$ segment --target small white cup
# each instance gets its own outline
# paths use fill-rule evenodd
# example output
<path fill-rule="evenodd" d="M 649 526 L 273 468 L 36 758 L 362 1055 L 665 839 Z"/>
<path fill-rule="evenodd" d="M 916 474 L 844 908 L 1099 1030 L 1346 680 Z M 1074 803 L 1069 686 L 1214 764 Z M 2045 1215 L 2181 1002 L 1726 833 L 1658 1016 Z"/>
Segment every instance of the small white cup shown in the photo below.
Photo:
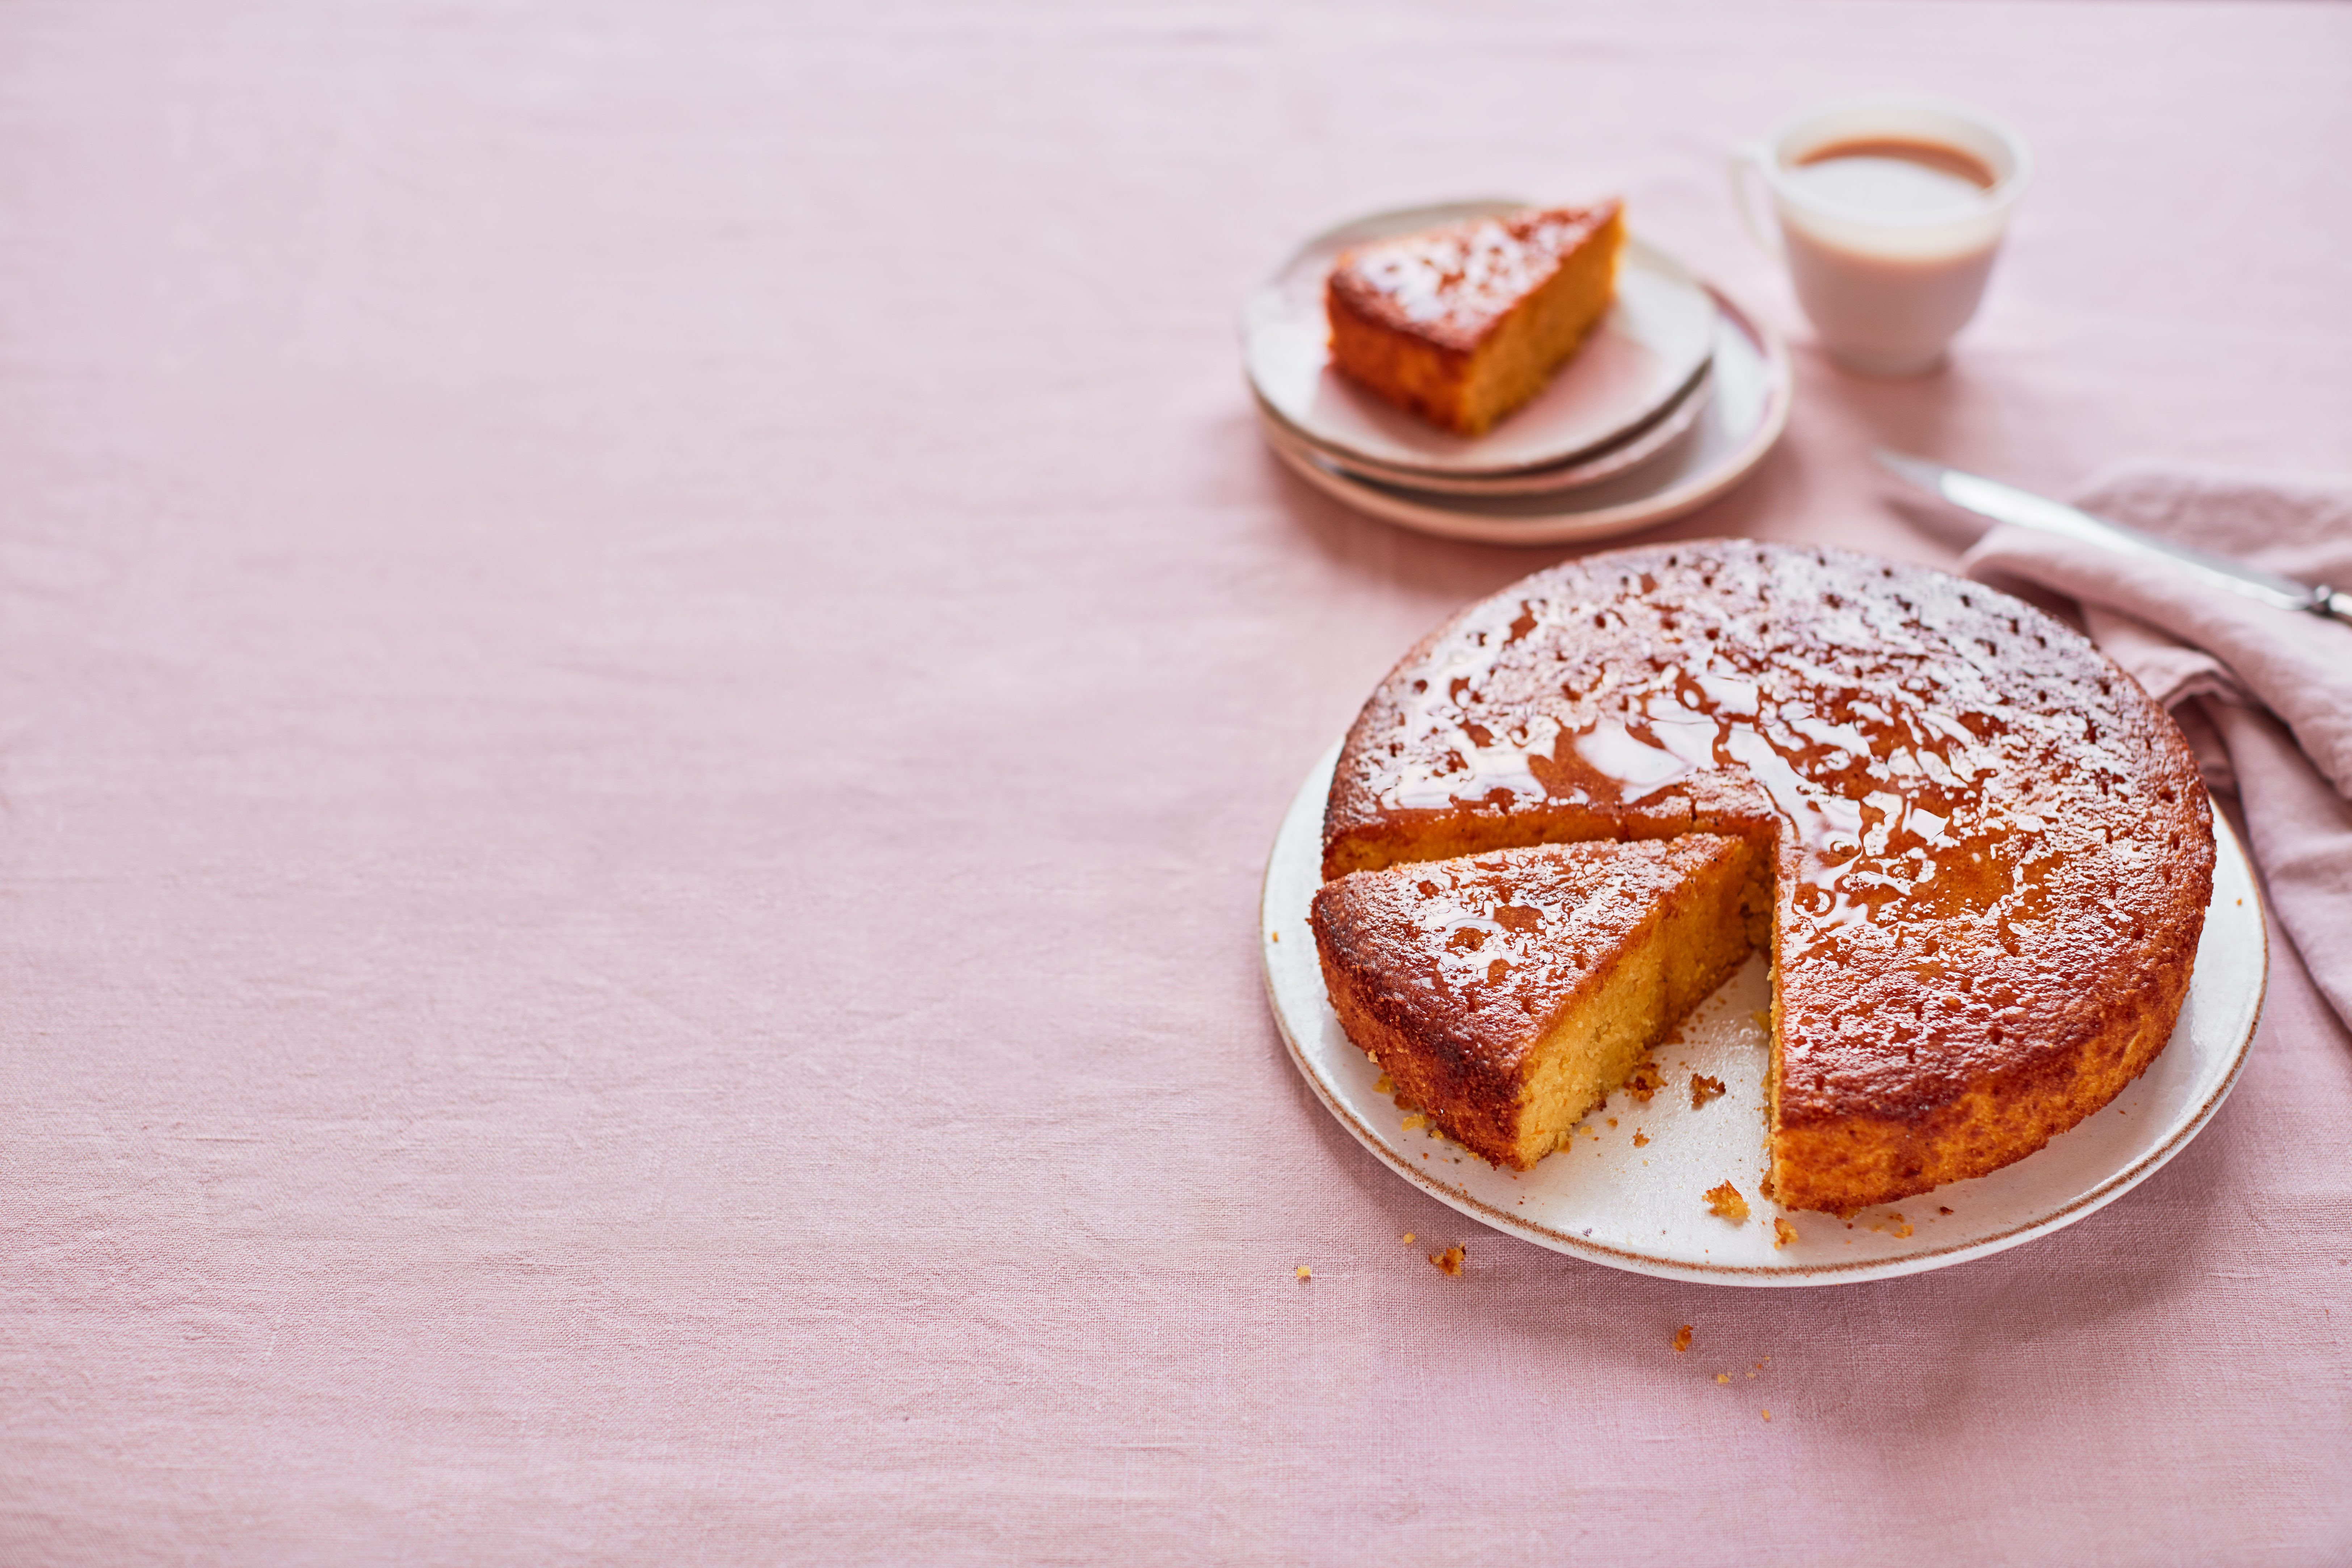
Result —
<path fill-rule="evenodd" d="M 1843 100 L 1804 112 L 1763 139 L 1735 149 L 1730 163 L 1735 203 L 1757 242 L 1787 263 L 1801 303 L 1835 361 L 1864 374 L 1900 376 L 1922 374 L 1942 364 L 1950 340 L 1974 315 L 2015 203 L 2031 173 L 2030 153 L 2019 135 L 1987 114 L 1955 103 L 1912 95 L 1876 95 Z M 1994 176 L 1992 185 L 1941 206 L 1899 213 L 1843 202 L 1799 173 L 1826 150 L 1867 142 L 1910 142 L 1957 150 Z M 1752 188 L 1759 180 L 1770 197 L 1776 225 L 1759 213 Z"/>

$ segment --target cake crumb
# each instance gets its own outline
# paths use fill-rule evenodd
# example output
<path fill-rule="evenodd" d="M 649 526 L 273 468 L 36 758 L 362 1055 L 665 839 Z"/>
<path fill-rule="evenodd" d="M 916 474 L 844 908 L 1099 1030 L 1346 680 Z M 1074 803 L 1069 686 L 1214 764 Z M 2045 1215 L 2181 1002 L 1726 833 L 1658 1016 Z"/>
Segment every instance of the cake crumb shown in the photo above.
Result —
<path fill-rule="evenodd" d="M 1948 1206 L 1943 1206 L 1939 1205 L 1938 1211 L 1939 1215 L 1948 1216 L 1953 1214 L 1954 1210 Z"/>
<path fill-rule="evenodd" d="M 1610 1128 L 1613 1129 L 1618 1126 L 1618 1119 L 1614 1117 L 1611 1117 L 1607 1119 L 1607 1124 Z"/>
<path fill-rule="evenodd" d="M 1693 1073 L 1690 1082 L 1691 1103 L 1694 1110 L 1701 1108 L 1710 1100 L 1726 1093 L 1726 1087 L 1722 1079 Z"/>
<path fill-rule="evenodd" d="M 1415 1113 L 1406 1117 L 1402 1123 L 1402 1131 L 1409 1131 L 1420 1130 L 1427 1126 L 1427 1116 L 1422 1113 Z"/>
<path fill-rule="evenodd" d="M 1269 933 L 1271 942 L 1278 943 L 1280 939 L 1278 931 Z"/>
<path fill-rule="evenodd" d="M 1744 1224 L 1749 1214 L 1748 1203 L 1732 1184 L 1727 1180 L 1704 1194 L 1708 1205 L 1716 1215 L 1735 1224 Z"/>
<path fill-rule="evenodd" d="M 1312 1276 L 1311 1268 L 1307 1266 L 1300 1265 L 1295 1268 L 1295 1277 L 1301 1281 L 1311 1279 Z"/>
<path fill-rule="evenodd" d="M 1633 1146 L 1638 1147 L 1646 1146 L 1650 1141 L 1644 1132 L 1637 1128 L 1633 1138 Z"/>
<path fill-rule="evenodd" d="M 1690 1324 L 1683 1324 L 1678 1330 L 1672 1340 L 1672 1348 L 1678 1353 L 1685 1352 L 1690 1347 L 1693 1339 L 1694 1326 Z"/>
<path fill-rule="evenodd" d="M 1379 1077 L 1374 1087 L 1376 1092 L 1386 1096 L 1395 1093 L 1395 1086 L 1391 1077 L 1384 1072 Z"/>
<path fill-rule="evenodd" d="M 1771 1413 L 1769 1409 L 1765 1409 L 1761 1412 L 1762 1419 L 1769 1423 L 1772 1418 Z"/>
<path fill-rule="evenodd" d="M 1731 1381 L 1727 1373 L 1718 1373 L 1714 1380 L 1719 1384 L 1727 1384 Z"/>
<path fill-rule="evenodd" d="M 1795 1227 L 1784 1218 L 1777 1216 L 1773 1219 L 1774 1243 L 1776 1250 L 1784 1247 L 1799 1239 L 1799 1234 Z"/>
<path fill-rule="evenodd" d="M 1656 1063 L 1646 1058 L 1636 1065 L 1625 1084 L 1626 1092 L 1638 1102 L 1646 1103 L 1658 1089 L 1664 1086 L 1664 1080 Z"/>
<path fill-rule="evenodd" d="M 1402 1239 L 1404 1244 L 1410 1245 L 1417 1239 L 1416 1233 L 1409 1231 L 1403 1234 Z"/>
<path fill-rule="evenodd" d="M 1429 1255 L 1429 1261 L 1442 1272 L 1450 1277 L 1460 1276 L 1465 1255 L 1465 1246 L 1456 1244 L 1440 1253 Z"/>

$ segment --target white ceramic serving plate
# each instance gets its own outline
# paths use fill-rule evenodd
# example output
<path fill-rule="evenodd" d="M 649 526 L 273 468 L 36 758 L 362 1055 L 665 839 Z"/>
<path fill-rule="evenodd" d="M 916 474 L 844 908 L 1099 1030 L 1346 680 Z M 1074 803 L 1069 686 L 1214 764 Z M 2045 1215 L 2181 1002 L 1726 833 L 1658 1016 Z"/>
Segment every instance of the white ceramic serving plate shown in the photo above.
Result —
<path fill-rule="evenodd" d="M 1703 366 L 1690 387 L 1650 421 L 1598 450 L 1553 467 L 1497 475 L 1424 476 L 1320 447 L 1288 425 L 1260 398 L 1255 400 L 1263 431 L 1270 445 L 1290 447 L 1293 456 L 1307 458 L 1355 479 L 1444 496 L 1488 497 L 1549 495 L 1593 485 L 1640 465 L 1684 436 L 1702 416 L 1712 395 L 1710 367 Z"/>
<path fill-rule="evenodd" d="M 1715 345 L 1714 310 L 1705 289 L 1674 258 L 1630 236 L 1620 257 L 1616 300 L 1574 356 L 1537 396 L 1481 437 L 1459 437 L 1391 405 L 1341 376 L 1330 364 L 1324 286 L 1333 262 L 1349 246 L 1524 208 L 1529 202 L 1483 200 L 1385 212 L 1344 225 L 1310 240 L 1245 300 L 1242 329 L 1245 367 L 1259 398 L 1311 443 L 1398 469 L 1454 476 L 1492 475 L 1557 466 L 1611 444 L 1654 418 L 1692 385 Z"/>
<path fill-rule="evenodd" d="M 1554 494 L 1477 497 L 1444 494 L 1358 478 L 1297 444 L 1270 439 L 1271 449 L 1308 483 L 1351 508 L 1418 531 L 1481 542 L 1531 545 L 1594 541 L 1629 533 L 1687 513 L 1724 494 L 1761 463 L 1786 429 L 1793 395 L 1793 374 L 1785 346 L 1776 335 L 1709 285 L 1706 291 L 1716 309 L 1716 344 L 1706 379 L 1708 397 L 1687 429 L 1633 468 L 1597 483 Z"/>
<path fill-rule="evenodd" d="M 1845 1283 L 1926 1271 L 1987 1256 L 2054 1232 L 2120 1197 L 2175 1156 L 2211 1118 L 2234 1084 L 2254 1031 L 2266 984 L 2267 933 L 2244 851 L 2217 813 L 2214 891 L 2188 997 L 2173 1037 L 2148 1070 L 2109 1106 L 2016 1165 L 1843 1222 L 1825 1215 L 1779 1210 L 1759 1192 L 1766 1166 L 1767 966 L 1758 956 L 1695 1013 L 1674 1041 L 1655 1053 L 1666 1084 L 1644 1105 L 1620 1090 L 1580 1129 L 1572 1142 L 1523 1174 L 1496 1168 L 1431 1131 L 1404 1131 L 1404 1113 L 1375 1089 L 1379 1069 L 1348 1039 L 1328 1001 L 1307 916 L 1319 877 L 1321 816 L 1339 748 L 1336 744 L 1304 781 L 1278 831 L 1263 889 L 1261 944 L 1271 1005 L 1297 1065 L 1333 1115 L 1384 1163 L 1423 1190 L 1471 1217 L 1536 1244 L 1634 1272 L 1726 1285 L 1776 1287 Z M 1727 1179 L 1749 1200 L 1752 1217 L 1738 1226 L 1713 1215 L 1701 1194 Z M 1697 1110 L 1690 1108 L 1691 1074 L 1722 1079 L 1727 1092 Z M 1778 1215 L 1796 1227 L 1798 1240 L 1776 1249 L 1771 1221 Z"/>

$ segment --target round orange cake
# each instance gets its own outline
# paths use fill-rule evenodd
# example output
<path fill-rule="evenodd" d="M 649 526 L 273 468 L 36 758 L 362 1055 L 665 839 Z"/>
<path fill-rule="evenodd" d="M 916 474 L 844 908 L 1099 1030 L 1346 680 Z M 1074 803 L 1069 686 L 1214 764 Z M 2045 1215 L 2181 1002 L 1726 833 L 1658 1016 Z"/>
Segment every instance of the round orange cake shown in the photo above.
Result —
<path fill-rule="evenodd" d="M 2081 636 L 2021 602 L 1973 583 L 1841 552 L 1715 540 L 1599 554 L 1539 574 L 1461 612 L 1407 656 L 1374 693 L 1348 735 L 1326 810 L 1324 876 L 1545 843 L 1725 834 L 1769 844 L 1773 1017 L 1770 1092 L 1773 1197 L 1784 1207 L 1848 1213 L 2010 1164 L 2104 1105 L 2152 1061 L 2175 1026 L 2201 931 L 2215 857 L 2210 808 L 2193 757 L 2167 713 Z"/>

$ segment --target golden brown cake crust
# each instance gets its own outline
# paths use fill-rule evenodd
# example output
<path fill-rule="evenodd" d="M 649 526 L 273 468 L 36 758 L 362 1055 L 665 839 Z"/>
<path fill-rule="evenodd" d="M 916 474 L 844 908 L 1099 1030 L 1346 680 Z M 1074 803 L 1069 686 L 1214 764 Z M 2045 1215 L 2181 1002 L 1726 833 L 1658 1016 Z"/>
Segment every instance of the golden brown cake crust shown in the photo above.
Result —
<path fill-rule="evenodd" d="M 1350 875 L 1318 889 L 1310 915 L 1329 996 L 1352 1040 L 1373 1055 L 1396 1084 L 1401 1101 L 1433 1114 L 1448 1134 L 1495 1163 L 1519 1164 L 1520 1114 L 1534 1047 L 1563 1008 L 1610 980 L 1633 944 L 1655 932 L 1693 900 L 1735 900 L 1758 879 L 1754 847 L 1747 840 L 1693 835 L 1665 842 L 1544 846 Z M 1702 998 L 1747 956 L 1746 936 L 1735 931 L 1727 949 L 1704 955 L 1705 973 L 1685 978 L 1685 1005 Z"/>
<path fill-rule="evenodd" d="M 1703 826 L 1775 838 L 1776 1196 L 1784 1205 L 1848 1211 L 2005 1165 L 2105 1103 L 2159 1050 L 2178 1014 L 2210 897 L 2214 851 L 2209 805 L 2192 757 L 2168 716 L 2085 639 L 2026 605 L 1970 582 L 1838 552 L 1717 541 L 1600 554 L 1540 574 L 1462 612 L 1407 657 L 1369 701 L 1346 743 L 1325 815 L 1325 874 L 1541 840 L 1663 837 Z"/>

